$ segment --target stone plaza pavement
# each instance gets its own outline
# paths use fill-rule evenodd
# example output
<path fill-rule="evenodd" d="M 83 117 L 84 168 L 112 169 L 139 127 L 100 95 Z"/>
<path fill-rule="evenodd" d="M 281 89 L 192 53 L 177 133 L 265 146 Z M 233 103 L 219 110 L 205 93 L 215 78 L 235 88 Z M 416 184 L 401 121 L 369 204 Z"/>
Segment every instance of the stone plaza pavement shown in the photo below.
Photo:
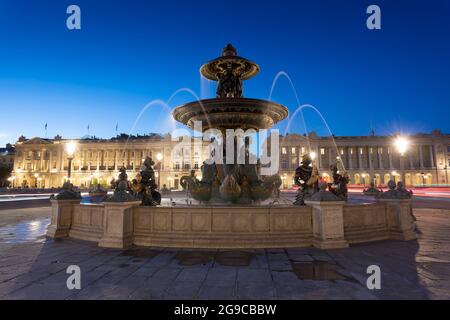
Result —
<path fill-rule="evenodd" d="M 0 299 L 7 299 L 450 299 L 450 211 L 437 209 L 414 209 L 420 238 L 416 241 L 384 241 L 368 244 L 353 245 L 347 249 L 325 251 L 313 248 L 250 250 L 231 252 L 195 250 L 182 250 L 154 248 L 133 248 L 125 251 L 99 248 L 93 243 L 69 239 L 13 244 L 0 244 Z M 367 266 L 376 264 L 381 268 L 381 290 L 370 290 L 366 288 Z M 67 275 L 66 268 L 70 265 L 78 265 L 81 269 L 81 290 L 69 290 L 66 285 Z M 313 262 L 330 267 L 335 271 L 309 272 L 294 272 L 298 266 L 311 266 Z"/>

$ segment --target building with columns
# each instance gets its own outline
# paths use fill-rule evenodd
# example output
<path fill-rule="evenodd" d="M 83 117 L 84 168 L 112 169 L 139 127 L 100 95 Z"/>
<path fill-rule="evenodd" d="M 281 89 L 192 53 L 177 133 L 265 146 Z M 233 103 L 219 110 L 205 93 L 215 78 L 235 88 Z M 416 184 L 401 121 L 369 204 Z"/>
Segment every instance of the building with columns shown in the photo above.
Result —
<path fill-rule="evenodd" d="M 72 161 L 71 180 L 76 186 L 85 187 L 99 183 L 105 186 L 109 186 L 112 179 L 117 178 L 119 168 L 124 165 L 131 181 L 139 171 L 145 158 L 149 155 L 155 162 L 155 171 L 161 186 L 165 184 L 167 188 L 173 188 L 178 189 L 180 177 L 189 174 L 191 169 L 199 169 L 203 160 L 204 156 L 191 148 L 180 146 L 179 141 L 173 141 L 169 134 L 162 136 L 155 134 L 146 136 L 131 136 L 129 140 L 125 135 L 110 139 L 92 139 L 66 140 L 58 136 L 53 139 L 34 138 L 28 139 L 21 137 L 16 144 L 17 149 L 15 158 L 13 175 L 15 179 L 15 186 L 38 188 L 60 187 L 68 178 L 68 159 L 66 149 L 67 143 L 75 143 L 76 146 Z M 161 157 L 161 161 L 156 160 Z"/>
<path fill-rule="evenodd" d="M 315 162 L 322 176 L 329 181 L 331 176 L 330 165 L 334 163 L 338 156 L 351 179 L 351 184 L 366 185 L 373 181 L 378 185 L 386 185 L 389 180 L 401 181 L 407 186 L 444 185 L 448 185 L 450 178 L 450 135 L 441 133 L 437 129 L 430 134 L 419 134 L 407 137 L 409 146 L 403 155 L 396 149 L 396 136 L 362 136 L 320 137 L 313 133 L 307 137 L 295 134 L 281 137 L 280 172 L 285 188 L 293 183 L 293 172 L 301 160 L 301 155 L 309 151 L 309 147 L 316 154 Z"/>
<path fill-rule="evenodd" d="M 155 167 L 160 183 L 168 188 L 180 189 L 180 178 L 184 175 L 189 175 L 191 170 L 196 170 L 197 178 L 201 176 L 200 167 L 206 156 L 206 147 L 197 152 L 194 143 L 187 147 L 180 146 L 179 141 L 173 141 L 169 134 L 163 136 L 155 134 L 128 138 L 124 135 L 109 139 L 92 139 L 66 140 L 58 136 L 53 139 L 34 138 L 28 139 L 21 137 L 16 144 L 13 175 L 14 186 L 23 186 L 44 188 L 61 186 L 67 178 L 68 164 L 66 145 L 73 140 L 77 144 L 73 158 L 71 180 L 75 185 L 83 187 L 98 183 L 108 186 L 113 178 L 117 177 L 119 168 L 125 165 L 130 179 L 134 178 L 146 156 L 151 156 L 156 163 Z M 320 137 L 312 133 L 307 137 L 295 134 L 280 137 L 280 175 L 283 181 L 283 188 L 292 187 L 295 170 L 300 163 L 302 155 L 313 151 L 316 155 L 315 162 L 322 176 L 331 181 L 330 165 L 339 157 L 350 177 L 351 184 L 366 185 L 373 181 L 378 185 L 384 185 L 391 179 L 404 182 L 407 186 L 448 185 L 450 180 L 450 135 L 441 133 L 437 130 L 430 134 L 420 134 L 408 137 L 410 146 L 402 156 L 396 149 L 394 136 L 362 136 Z M 158 153 L 162 156 L 162 161 L 157 160 Z"/>

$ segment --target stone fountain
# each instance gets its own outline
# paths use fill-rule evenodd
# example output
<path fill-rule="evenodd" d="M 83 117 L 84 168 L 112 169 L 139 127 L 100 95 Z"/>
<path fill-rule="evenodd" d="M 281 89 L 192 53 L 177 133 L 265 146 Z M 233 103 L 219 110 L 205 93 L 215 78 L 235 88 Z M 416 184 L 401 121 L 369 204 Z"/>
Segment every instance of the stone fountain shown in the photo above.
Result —
<path fill-rule="evenodd" d="M 249 162 L 251 150 L 249 141 L 228 140 L 228 149 L 219 138 L 215 141 L 219 147 L 213 151 L 226 151 L 217 157 L 211 157 L 215 162 L 205 161 L 201 168 L 202 180 L 197 179 L 194 171 L 180 180 L 181 185 L 202 205 L 180 204 L 170 201 L 170 205 L 161 205 L 161 197 L 157 188 L 152 158 L 146 158 L 139 174 L 129 183 L 125 168 L 121 168 L 118 181 L 113 183 L 114 194 L 102 203 L 82 204 L 80 195 L 68 181 L 63 191 L 52 199 L 52 219 L 46 235 L 53 238 L 68 237 L 98 242 L 100 247 L 125 248 L 132 245 L 156 247 L 201 248 L 279 248 L 313 246 L 324 249 L 346 248 L 349 244 L 390 239 L 411 240 L 416 238 L 414 218 L 412 214 L 411 192 L 391 181 L 389 185 L 390 190 L 377 197 L 375 203 L 346 204 L 348 178 L 347 174 L 338 170 L 339 162 L 332 166 L 333 183 L 328 184 L 321 180 L 317 168 L 309 155 L 304 155 L 295 175 L 295 182 L 299 188 L 295 203 L 274 203 L 277 201 L 262 201 L 278 194 L 281 178 L 276 174 L 262 178 L 260 174 L 260 163 Z M 200 70 L 204 77 L 218 82 L 216 98 L 196 101 L 178 107 L 172 112 L 175 119 L 193 129 L 198 129 L 198 122 L 202 125 L 201 131 L 216 129 L 223 135 L 229 129 L 267 129 L 288 116 L 287 108 L 274 102 L 243 97 L 243 81 L 255 76 L 259 71 L 258 65 L 237 55 L 235 47 L 228 45 L 223 49 L 222 56 L 203 65 Z M 224 161 L 231 145 L 235 152 L 238 147 L 245 161 L 228 163 Z"/>
<path fill-rule="evenodd" d="M 218 82 L 216 98 L 196 101 L 185 104 L 174 109 L 173 115 L 176 120 L 195 130 L 195 124 L 200 122 L 203 132 L 209 129 L 218 129 L 224 137 L 227 129 L 257 130 L 270 128 L 275 124 L 288 116 L 288 109 L 284 106 L 271 101 L 243 97 L 243 81 L 254 77 L 260 70 L 257 64 L 245 58 L 238 56 L 236 49 L 229 43 L 222 51 L 221 56 L 203 65 L 200 70 L 201 74 L 206 78 Z M 196 200 L 212 204 L 227 203 L 235 203 L 244 204 L 255 203 L 265 200 L 277 191 L 281 184 L 281 179 L 278 175 L 268 176 L 261 180 L 258 170 L 258 163 L 249 163 L 250 152 L 247 138 L 245 145 L 245 164 L 230 163 L 225 162 L 226 154 L 225 143 L 221 143 L 224 150 L 223 163 L 204 163 L 201 168 L 203 178 L 199 181 L 193 174 L 182 177 L 181 184 Z M 236 140 L 233 148 L 237 149 Z"/>

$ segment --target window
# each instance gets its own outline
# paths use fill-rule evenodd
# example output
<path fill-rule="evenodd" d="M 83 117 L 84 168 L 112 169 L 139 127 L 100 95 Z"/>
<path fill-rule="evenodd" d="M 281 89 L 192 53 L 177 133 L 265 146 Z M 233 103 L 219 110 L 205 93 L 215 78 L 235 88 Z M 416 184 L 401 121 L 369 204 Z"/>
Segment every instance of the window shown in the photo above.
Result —
<path fill-rule="evenodd" d="M 281 168 L 283 169 L 287 169 L 288 167 L 288 163 L 287 159 L 282 159 L 281 162 Z"/>
<path fill-rule="evenodd" d="M 131 152 L 131 157 L 133 157 L 134 159 L 135 155 L 135 152 L 133 152 L 135 151 Z"/>
<path fill-rule="evenodd" d="M 287 151 L 285 147 L 282 147 L 282 154 L 287 154 Z"/>
<path fill-rule="evenodd" d="M 197 161 L 195 162 L 194 163 L 194 169 L 199 169 L 199 165 Z"/>
<path fill-rule="evenodd" d="M 305 147 L 301 147 L 301 154 L 305 154 Z"/>
<path fill-rule="evenodd" d="M 180 169 L 180 166 L 179 162 L 176 162 L 175 165 L 175 169 Z"/>
<path fill-rule="evenodd" d="M 325 148 L 320 148 L 320 154 L 323 155 L 325 154 Z"/>
<path fill-rule="evenodd" d="M 291 154 L 296 154 L 296 149 L 297 148 L 293 147 L 291 149 Z"/>
<path fill-rule="evenodd" d="M 373 148 L 370 148 L 370 154 L 373 154 Z"/>
<path fill-rule="evenodd" d="M 362 156 L 364 152 L 363 148 L 360 148 L 360 153 Z"/>
<path fill-rule="evenodd" d="M 352 153 L 353 155 L 353 149 L 351 148 L 349 150 L 351 155 Z"/>
<path fill-rule="evenodd" d="M 383 148 L 379 148 L 378 151 L 379 154 L 383 154 Z"/>
<path fill-rule="evenodd" d="M 344 149 L 341 148 L 340 150 L 340 154 L 343 155 L 344 155 Z"/>

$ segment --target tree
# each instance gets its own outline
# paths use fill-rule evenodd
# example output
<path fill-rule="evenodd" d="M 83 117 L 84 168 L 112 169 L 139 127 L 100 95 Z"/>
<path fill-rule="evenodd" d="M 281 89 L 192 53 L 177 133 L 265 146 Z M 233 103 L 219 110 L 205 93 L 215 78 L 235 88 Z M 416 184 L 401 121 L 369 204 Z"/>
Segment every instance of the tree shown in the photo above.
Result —
<path fill-rule="evenodd" d="M 0 167 L 0 187 L 4 187 L 8 185 L 9 185 L 8 177 L 9 178 L 11 176 L 12 168 Z"/>

